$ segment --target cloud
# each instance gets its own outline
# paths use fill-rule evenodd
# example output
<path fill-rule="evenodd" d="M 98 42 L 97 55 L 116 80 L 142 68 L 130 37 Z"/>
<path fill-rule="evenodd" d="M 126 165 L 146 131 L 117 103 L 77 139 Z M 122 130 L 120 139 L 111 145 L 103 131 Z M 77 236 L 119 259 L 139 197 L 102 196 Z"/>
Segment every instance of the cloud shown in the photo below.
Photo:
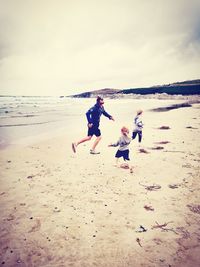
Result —
<path fill-rule="evenodd" d="M 200 60 L 200 39 L 199 30 L 200 20 L 198 14 L 200 10 L 200 4 L 198 0 L 185 1 L 179 0 L 175 2 L 171 0 L 165 1 L 147 0 L 113 0 L 107 1 L 73 0 L 0 0 L 0 56 L 0 92 L 6 94 L 48 94 L 67 94 L 107 87 L 116 88 L 127 88 L 152 85 L 190 79 L 199 78 Z"/>

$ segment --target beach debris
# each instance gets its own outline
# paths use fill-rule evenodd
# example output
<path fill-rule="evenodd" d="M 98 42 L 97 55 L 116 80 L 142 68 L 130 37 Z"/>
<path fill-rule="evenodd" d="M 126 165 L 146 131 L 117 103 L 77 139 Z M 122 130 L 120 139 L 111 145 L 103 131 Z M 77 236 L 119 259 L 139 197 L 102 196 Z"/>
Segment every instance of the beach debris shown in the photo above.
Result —
<path fill-rule="evenodd" d="M 160 112 L 164 112 L 169 111 L 175 109 L 187 107 L 192 107 L 192 103 L 188 101 L 188 102 L 179 103 L 177 104 L 173 104 L 169 106 L 162 107 L 151 109 L 151 111 Z"/>
<path fill-rule="evenodd" d="M 161 150 L 165 148 L 162 146 L 155 146 L 157 147 L 153 147 L 150 149 L 155 150 Z"/>
<path fill-rule="evenodd" d="M 162 141 L 158 142 L 155 142 L 155 144 L 164 144 L 162 145 L 170 143 L 170 141 Z"/>
<path fill-rule="evenodd" d="M 30 175 L 26 177 L 28 178 L 26 179 L 31 179 L 35 176 L 32 175 Z"/>
<path fill-rule="evenodd" d="M 144 185 L 140 183 L 139 184 L 144 187 L 146 187 L 144 188 L 148 191 L 155 191 L 161 189 L 161 186 L 156 184 L 150 185 Z"/>
<path fill-rule="evenodd" d="M 58 207 L 54 207 L 53 213 L 54 212 L 61 212 L 60 208 L 59 210 Z"/>
<path fill-rule="evenodd" d="M 141 225 L 140 226 L 136 232 L 142 233 L 140 232 L 146 232 L 148 230 L 146 228 Z"/>
<path fill-rule="evenodd" d="M 190 129 L 199 129 L 192 126 L 188 126 L 185 128 Z"/>
<path fill-rule="evenodd" d="M 33 227 L 27 232 L 30 233 L 35 232 L 39 230 L 41 227 L 41 223 L 39 219 L 36 219 L 35 221 L 35 225 L 33 225 Z"/>
<path fill-rule="evenodd" d="M 146 150 L 147 149 L 140 148 L 139 151 L 141 153 L 145 153 L 146 154 L 151 153 Z"/>
<path fill-rule="evenodd" d="M 138 243 L 140 247 L 142 247 L 141 242 L 142 241 L 138 238 L 136 238 L 136 242 Z"/>
<path fill-rule="evenodd" d="M 154 208 L 151 206 L 145 205 L 144 208 L 145 209 L 148 211 L 154 211 Z"/>
<path fill-rule="evenodd" d="M 172 189 L 176 189 L 176 188 L 180 187 L 181 184 L 169 184 L 168 187 Z"/>
<path fill-rule="evenodd" d="M 191 205 L 187 205 L 187 206 L 190 210 L 191 211 L 194 213 L 200 214 L 200 205 L 195 205 L 189 204 Z"/>
<path fill-rule="evenodd" d="M 10 214 L 9 215 L 7 219 L 7 221 L 11 221 L 15 219 L 14 215 Z"/>
<path fill-rule="evenodd" d="M 162 240 L 158 238 L 154 238 L 153 241 L 154 241 L 156 245 L 160 245 L 164 242 Z"/>
<path fill-rule="evenodd" d="M 155 224 L 156 222 L 156 225 L 153 225 L 151 229 L 153 230 L 154 229 L 161 229 L 163 231 L 168 231 L 166 232 L 171 231 L 175 233 L 175 234 L 179 234 L 172 228 L 167 228 L 167 225 L 171 223 L 173 223 L 173 221 L 168 222 L 163 224 L 159 224 L 156 220 Z"/>
<path fill-rule="evenodd" d="M 120 168 L 127 169 L 129 169 L 129 165 L 126 163 L 124 163 L 120 165 Z"/>
<path fill-rule="evenodd" d="M 185 164 L 183 164 L 182 167 L 185 168 L 191 168 L 193 166 L 189 163 Z"/>
<path fill-rule="evenodd" d="M 178 227 L 177 226 L 176 231 L 182 235 L 182 238 L 186 239 L 190 238 L 190 234 L 189 231 L 184 229 L 184 227 Z"/>
<path fill-rule="evenodd" d="M 185 155 L 185 151 L 171 150 L 165 150 L 164 152 L 177 153 L 184 153 Z"/>
<path fill-rule="evenodd" d="M 162 126 L 157 129 L 165 130 L 169 130 L 171 128 L 168 126 Z"/>
<path fill-rule="evenodd" d="M 7 160 L 7 163 L 11 163 L 11 160 Z"/>
<path fill-rule="evenodd" d="M 130 173 L 133 173 L 133 167 L 130 168 Z"/>

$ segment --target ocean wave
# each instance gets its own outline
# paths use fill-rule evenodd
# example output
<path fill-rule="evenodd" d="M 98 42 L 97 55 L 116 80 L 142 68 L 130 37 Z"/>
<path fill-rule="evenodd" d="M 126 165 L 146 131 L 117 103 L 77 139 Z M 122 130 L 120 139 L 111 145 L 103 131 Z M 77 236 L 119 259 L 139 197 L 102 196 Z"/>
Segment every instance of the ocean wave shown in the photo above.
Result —
<path fill-rule="evenodd" d="M 6 127 L 12 127 L 25 126 L 38 125 L 45 124 L 53 122 L 56 122 L 54 121 L 48 121 L 44 122 L 40 122 L 32 123 L 28 123 L 14 124 L 4 124 L 0 125 L 1 128 Z"/>

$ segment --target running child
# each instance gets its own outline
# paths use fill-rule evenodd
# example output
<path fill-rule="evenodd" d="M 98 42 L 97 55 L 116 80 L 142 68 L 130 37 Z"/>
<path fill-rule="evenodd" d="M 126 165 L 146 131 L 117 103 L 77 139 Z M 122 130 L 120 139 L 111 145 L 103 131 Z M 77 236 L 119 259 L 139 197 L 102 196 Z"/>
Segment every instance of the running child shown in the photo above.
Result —
<path fill-rule="evenodd" d="M 116 165 L 118 168 L 119 160 L 122 157 L 125 163 L 125 164 L 120 165 L 120 167 L 125 168 L 129 168 L 130 170 L 131 174 L 133 171 L 133 167 L 131 166 L 129 167 L 129 163 L 128 165 L 127 161 L 130 161 L 129 154 L 129 145 L 131 141 L 131 138 L 129 136 L 129 129 L 126 127 L 122 127 L 121 130 L 121 135 L 116 143 L 113 143 L 107 146 L 111 147 L 115 147 L 119 146 L 119 147 L 115 155 L 116 161 Z"/>

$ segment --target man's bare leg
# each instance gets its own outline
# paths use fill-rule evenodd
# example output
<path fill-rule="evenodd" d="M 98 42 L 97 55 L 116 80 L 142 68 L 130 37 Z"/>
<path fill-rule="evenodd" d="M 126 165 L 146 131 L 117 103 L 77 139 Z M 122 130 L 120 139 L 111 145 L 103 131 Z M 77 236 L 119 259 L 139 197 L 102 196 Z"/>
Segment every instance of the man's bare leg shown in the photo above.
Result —
<path fill-rule="evenodd" d="M 92 150 L 94 151 L 96 147 L 100 141 L 101 140 L 101 136 L 98 136 L 95 141 L 93 145 Z"/>
<path fill-rule="evenodd" d="M 85 142 L 91 140 L 92 136 L 88 136 L 82 139 L 76 143 L 74 143 L 76 142 L 72 143 L 72 148 L 74 153 L 76 153 L 76 147 L 80 144 Z"/>
<path fill-rule="evenodd" d="M 82 143 L 87 141 L 91 140 L 92 136 L 88 136 L 84 138 L 77 142 L 76 145 L 77 146 Z"/>

